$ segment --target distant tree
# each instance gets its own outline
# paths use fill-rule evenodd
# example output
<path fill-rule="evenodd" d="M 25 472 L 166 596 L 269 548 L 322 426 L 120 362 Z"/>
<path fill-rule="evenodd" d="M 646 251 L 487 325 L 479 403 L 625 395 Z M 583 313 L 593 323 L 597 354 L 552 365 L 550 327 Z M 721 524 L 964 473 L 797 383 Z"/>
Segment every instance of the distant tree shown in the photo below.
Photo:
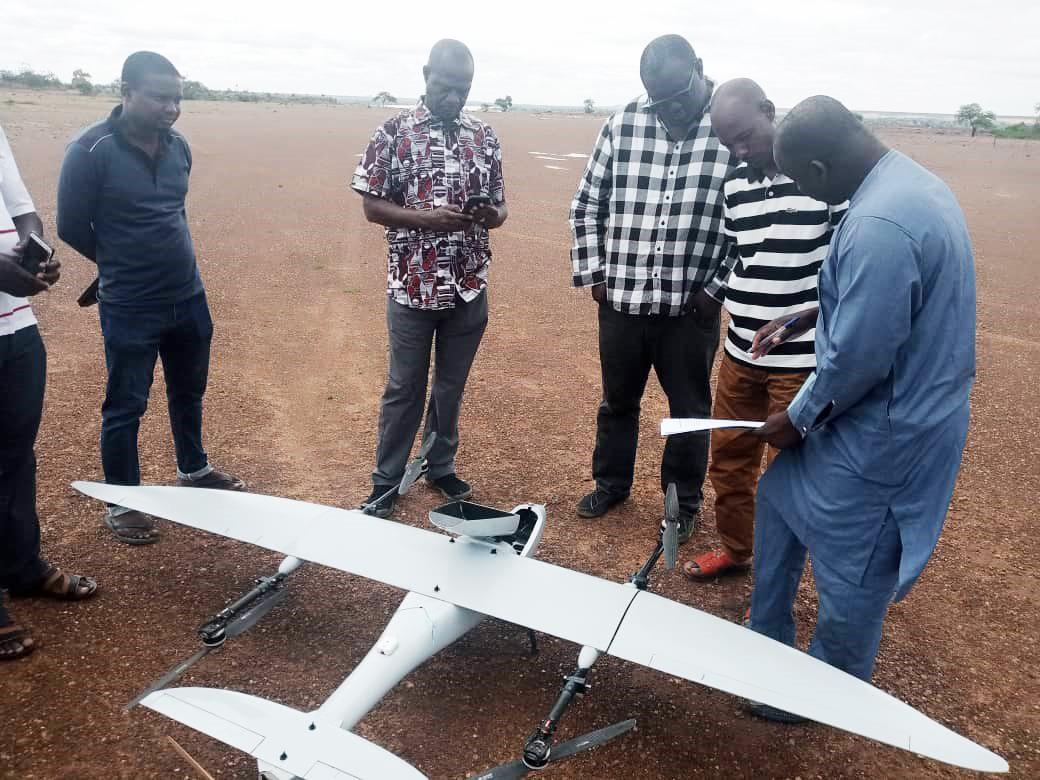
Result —
<path fill-rule="evenodd" d="M 510 110 L 513 104 L 512 97 L 508 95 L 503 98 L 499 98 L 495 100 L 495 105 L 499 107 L 503 112 Z"/>
<path fill-rule="evenodd" d="M 854 112 L 853 111 L 853 116 L 860 122 L 862 123 L 864 121 L 864 117 L 862 113 Z"/>
<path fill-rule="evenodd" d="M 586 114 L 592 114 L 594 111 L 594 102 L 592 98 L 586 98 L 584 101 L 584 110 Z"/>
<path fill-rule="evenodd" d="M 485 112 L 489 111 L 490 107 L 491 107 L 489 103 L 485 102 L 481 103 L 481 112 Z"/>
<path fill-rule="evenodd" d="M 71 86 L 82 94 L 87 95 L 93 94 L 95 90 L 93 85 L 90 81 L 91 75 L 81 69 L 75 69 L 72 75 Z"/>
<path fill-rule="evenodd" d="M 1034 110 L 1037 115 L 1035 122 L 1039 124 L 1040 124 L 1040 102 L 1039 102 L 1034 105 Z"/>
<path fill-rule="evenodd" d="M 992 129 L 995 125 L 996 115 L 991 111 L 986 111 L 977 103 L 970 103 L 961 106 L 955 118 L 958 123 L 967 124 L 971 127 L 971 136 L 975 137 L 978 130 L 983 130 Z"/>
<path fill-rule="evenodd" d="M 186 100 L 201 100 L 214 98 L 212 91 L 199 81 L 186 79 L 182 83 L 182 97 Z"/>
<path fill-rule="evenodd" d="M 389 93 L 388 91 L 382 91 L 373 98 L 373 102 L 382 106 L 397 103 L 397 98 Z"/>

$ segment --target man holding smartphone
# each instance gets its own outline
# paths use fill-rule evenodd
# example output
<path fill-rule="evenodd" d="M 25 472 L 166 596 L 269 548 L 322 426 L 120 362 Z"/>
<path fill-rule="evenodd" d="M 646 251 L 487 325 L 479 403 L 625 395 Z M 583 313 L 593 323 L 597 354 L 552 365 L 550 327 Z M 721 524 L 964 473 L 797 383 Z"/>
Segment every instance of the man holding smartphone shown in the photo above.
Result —
<path fill-rule="evenodd" d="M 37 596 L 79 601 L 95 594 L 98 584 L 86 577 L 67 574 L 40 558 L 40 528 L 36 508 L 36 464 L 34 446 L 42 414 L 46 372 L 46 352 L 28 298 L 46 290 L 59 279 L 59 263 L 48 255 L 46 262 L 25 263 L 26 248 L 33 234 L 41 236 L 44 228 L 22 181 L 6 137 L 0 127 L 0 587 L 15 595 Z M 36 646 L 28 629 L 12 620 L 3 605 L 0 594 L 0 660 L 12 660 L 29 654 Z"/>
<path fill-rule="evenodd" d="M 474 62 L 468 47 L 455 40 L 443 40 L 434 45 L 423 71 L 427 92 L 416 106 L 384 122 L 375 132 L 352 179 L 351 187 L 362 195 L 365 217 L 385 227 L 388 246 L 387 317 L 390 345 L 389 376 L 381 404 L 373 489 L 365 504 L 379 517 L 389 517 L 395 505 L 393 486 L 400 482 L 423 414 L 432 346 L 436 340 L 435 372 L 426 414 L 426 432 L 437 434 L 428 456 L 427 480 L 451 500 L 469 497 L 472 488 L 455 473 L 455 457 L 459 443 L 458 422 L 464 387 L 488 320 L 486 285 L 491 254 L 488 231 L 502 225 L 507 218 L 499 141 L 491 128 L 463 111 L 473 78 Z"/>
<path fill-rule="evenodd" d="M 181 75 L 166 58 L 151 52 L 138 52 L 127 58 L 122 71 L 122 102 L 108 118 L 81 131 L 68 146 L 61 171 L 58 196 L 58 233 L 66 243 L 97 265 L 99 277 L 99 312 L 108 372 L 107 394 L 102 409 L 101 453 L 106 482 L 110 484 L 139 485 L 138 429 L 148 403 L 156 359 L 162 358 L 177 464 L 178 485 L 240 491 L 243 481 L 211 467 L 202 443 L 202 403 L 207 383 L 213 326 L 184 209 L 193 157 L 185 137 L 171 128 L 180 115 Z M 104 522 L 120 542 L 135 545 L 155 543 L 160 536 L 151 517 L 122 507 L 109 507 Z"/>

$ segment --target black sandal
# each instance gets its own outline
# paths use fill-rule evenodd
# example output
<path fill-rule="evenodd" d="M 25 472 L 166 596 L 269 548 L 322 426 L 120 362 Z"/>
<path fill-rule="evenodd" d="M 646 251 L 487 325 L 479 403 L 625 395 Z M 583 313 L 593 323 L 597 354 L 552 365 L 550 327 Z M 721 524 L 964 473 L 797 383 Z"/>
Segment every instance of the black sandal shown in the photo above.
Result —
<path fill-rule="evenodd" d="M 36 646 L 29 630 L 16 623 L 12 623 L 5 626 L 0 626 L 0 661 L 13 660 L 27 656 L 33 652 Z"/>

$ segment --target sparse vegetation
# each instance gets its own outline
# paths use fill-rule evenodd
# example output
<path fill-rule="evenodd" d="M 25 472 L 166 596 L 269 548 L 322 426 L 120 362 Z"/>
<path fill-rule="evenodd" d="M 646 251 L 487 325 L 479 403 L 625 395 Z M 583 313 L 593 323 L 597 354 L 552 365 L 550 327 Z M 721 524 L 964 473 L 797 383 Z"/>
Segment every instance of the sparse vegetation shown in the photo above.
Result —
<path fill-rule="evenodd" d="M 501 111 L 506 112 L 512 108 L 513 102 L 512 97 L 508 95 L 503 98 L 499 98 L 495 100 L 495 105 L 500 108 Z"/>
<path fill-rule="evenodd" d="M 80 68 L 73 71 L 72 78 L 70 85 L 84 95 L 92 95 L 95 91 L 94 85 L 90 81 L 91 75 Z"/>
<path fill-rule="evenodd" d="M 382 91 L 374 97 L 372 102 L 381 106 L 398 103 L 397 98 L 389 93 L 388 91 Z"/>
<path fill-rule="evenodd" d="M 0 71 L 0 82 L 5 86 L 19 86 L 31 89 L 63 88 L 65 85 L 52 73 L 41 74 L 29 69 L 24 69 L 18 72 L 5 70 Z"/>
<path fill-rule="evenodd" d="M 993 135 L 999 138 L 1022 139 L 1036 139 L 1040 140 L 1040 122 L 1035 122 L 1032 124 L 1021 122 L 1012 125 L 993 129 Z"/>
<path fill-rule="evenodd" d="M 977 103 L 970 103 L 961 106 L 955 118 L 958 123 L 970 125 L 971 131 L 971 136 L 975 137 L 978 130 L 992 130 L 996 125 L 996 117 L 994 112 L 985 110 Z"/>
<path fill-rule="evenodd" d="M 586 98 L 584 101 L 584 110 L 586 114 L 592 114 L 595 109 L 594 102 L 592 98 Z"/>

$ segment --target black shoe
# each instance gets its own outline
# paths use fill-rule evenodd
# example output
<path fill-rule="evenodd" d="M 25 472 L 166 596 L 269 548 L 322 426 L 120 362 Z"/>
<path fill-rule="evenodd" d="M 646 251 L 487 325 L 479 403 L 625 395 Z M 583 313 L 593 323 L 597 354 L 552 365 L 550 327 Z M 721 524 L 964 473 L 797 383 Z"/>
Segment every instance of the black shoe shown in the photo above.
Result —
<path fill-rule="evenodd" d="M 698 527 L 700 515 L 699 510 L 692 513 L 684 512 L 680 512 L 678 523 L 678 544 L 683 544 L 689 540 Z"/>
<path fill-rule="evenodd" d="M 398 495 L 395 485 L 375 485 L 372 492 L 359 508 L 367 514 L 382 518 L 387 518 L 393 513 Z"/>
<path fill-rule="evenodd" d="M 800 724 L 809 722 L 809 719 L 772 706 L 747 700 L 743 705 L 743 709 L 750 714 L 769 721 L 787 724 Z"/>
<path fill-rule="evenodd" d="M 435 479 L 427 478 L 427 483 L 436 488 L 446 497 L 451 500 L 462 500 L 468 498 L 472 493 L 472 488 L 468 483 L 457 477 L 456 473 L 452 473 Z"/>
<path fill-rule="evenodd" d="M 245 491 L 245 483 L 235 476 L 217 469 L 213 469 L 204 475 L 196 478 L 186 477 L 178 478 L 178 486 L 185 487 L 193 487 L 234 491 Z"/>
<path fill-rule="evenodd" d="M 602 516 L 613 507 L 626 499 L 628 495 L 619 495 L 607 492 L 597 487 L 594 491 L 584 496 L 577 504 L 577 514 L 584 518 L 596 518 Z"/>

